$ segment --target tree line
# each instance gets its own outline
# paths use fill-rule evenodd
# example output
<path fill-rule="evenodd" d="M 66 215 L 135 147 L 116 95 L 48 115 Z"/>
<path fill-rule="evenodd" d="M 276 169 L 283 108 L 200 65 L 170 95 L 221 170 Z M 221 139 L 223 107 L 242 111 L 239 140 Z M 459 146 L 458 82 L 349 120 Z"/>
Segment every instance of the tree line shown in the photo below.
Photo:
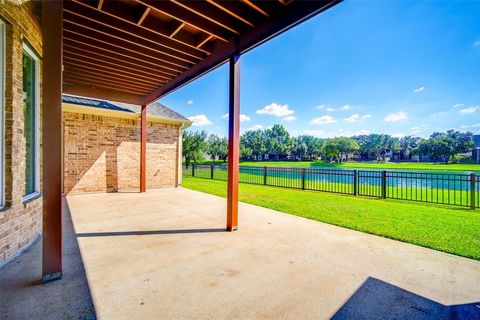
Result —
<path fill-rule="evenodd" d="M 395 155 L 398 160 L 411 160 L 413 155 L 427 157 L 429 161 L 453 161 L 456 154 L 471 152 L 474 145 L 472 132 L 460 132 L 452 129 L 445 132 L 435 132 L 427 139 L 414 136 L 407 136 L 399 138 L 386 134 L 369 134 L 350 137 L 320 138 L 309 135 L 303 135 L 292 137 L 288 131 L 281 125 L 277 124 L 270 128 L 246 131 L 240 138 L 240 159 L 253 161 L 260 160 L 308 160 L 321 159 L 338 162 L 348 161 L 354 158 L 358 160 L 368 160 L 385 161 L 387 156 Z M 183 135 L 183 154 L 187 167 L 192 163 L 203 161 L 207 154 L 212 161 L 220 160 L 226 162 L 228 155 L 228 138 L 212 134 L 208 135 L 205 131 L 195 132 L 185 131 Z"/>

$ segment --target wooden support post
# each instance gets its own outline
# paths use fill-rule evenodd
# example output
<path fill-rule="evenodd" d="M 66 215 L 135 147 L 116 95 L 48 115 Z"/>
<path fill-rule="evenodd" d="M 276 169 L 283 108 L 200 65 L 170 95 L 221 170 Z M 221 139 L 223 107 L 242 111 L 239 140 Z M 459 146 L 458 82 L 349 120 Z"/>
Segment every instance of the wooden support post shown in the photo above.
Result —
<path fill-rule="evenodd" d="M 146 192 L 146 143 L 147 137 L 146 139 L 147 133 L 147 105 L 142 105 L 141 108 L 141 135 L 140 158 L 140 192 Z"/>
<path fill-rule="evenodd" d="M 227 230 L 232 231 L 238 229 L 238 194 L 239 172 L 240 140 L 240 55 L 235 54 L 229 57 L 229 130 L 228 153 L 228 182 L 227 205 Z"/>
<path fill-rule="evenodd" d="M 43 114 L 43 125 L 42 129 L 43 139 L 43 220 L 42 281 L 47 282 L 62 278 L 62 171 L 62 95 L 63 27 L 62 17 L 63 1 L 52 1 L 44 0 L 42 4 L 43 67 L 42 80 Z"/>

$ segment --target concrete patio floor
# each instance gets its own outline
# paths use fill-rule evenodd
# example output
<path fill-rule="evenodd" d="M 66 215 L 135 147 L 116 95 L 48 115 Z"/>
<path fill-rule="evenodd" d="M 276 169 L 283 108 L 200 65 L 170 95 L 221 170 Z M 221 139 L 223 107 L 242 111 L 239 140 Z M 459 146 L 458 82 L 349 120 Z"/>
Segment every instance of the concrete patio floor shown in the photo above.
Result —
<path fill-rule="evenodd" d="M 44 285 L 39 284 L 40 272 L 40 241 L 36 243 L 21 255 L 0 269 L 0 318 L 5 319 L 168 319 L 398 319 L 480 319 L 480 262 L 459 257 L 424 248 L 313 221 L 242 203 L 240 208 L 238 232 L 224 232 L 226 204 L 225 199 L 186 189 L 179 188 L 149 191 L 143 194 L 131 193 L 97 194 L 69 196 L 65 202 L 65 250 L 64 279 Z"/>

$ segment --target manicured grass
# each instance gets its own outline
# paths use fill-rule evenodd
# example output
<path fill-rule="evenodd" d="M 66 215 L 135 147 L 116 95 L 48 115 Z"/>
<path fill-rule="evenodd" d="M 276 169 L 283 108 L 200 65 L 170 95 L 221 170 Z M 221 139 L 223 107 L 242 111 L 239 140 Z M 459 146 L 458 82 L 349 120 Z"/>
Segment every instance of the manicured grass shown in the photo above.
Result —
<path fill-rule="evenodd" d="M 395 163 L 390 162 L 384 163 L 348 162 L 346 163 L 326 163 L 319 161 L 268 161 L 250 162 L 244 161 L 239 164 L 243 166 L 255 166 L 300 167 L 321 167 L 353 169 L 357 168 L 374 169 L 389 169 L 412 170 L 456 171 L 475 171 L 480 172 L 480 165 L 476 164 L 455 164 L 433 163 L 409 163 L 411 162 Z"/>
<path fill-rule="evenodd" d="M 240 184 L 240 201 L 311 219 L 382 236 L 454 254 L 480 260 L 480 210 L 474 210 L 436 205 L 395 200 L 376 199 L 320 192 L 306 191 L 258 185 Z M 222 181 L 188 177 L 184 176 L 182 186 L 191 189 L 219 196 L 226 197 L 226 182 Z"/>

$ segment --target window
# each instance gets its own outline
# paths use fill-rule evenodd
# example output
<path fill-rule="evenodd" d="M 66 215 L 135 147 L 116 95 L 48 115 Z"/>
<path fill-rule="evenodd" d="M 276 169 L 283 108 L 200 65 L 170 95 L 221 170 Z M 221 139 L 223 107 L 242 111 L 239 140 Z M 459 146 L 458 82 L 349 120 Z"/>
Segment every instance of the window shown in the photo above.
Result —
<path fill-rule="evenodd" d="M 24 112 L 24 130 L 25 152 L 25 192 L 24 201 L 39 194 L 39 164 L 40 160 L 39 155 L 39 70 L 39 59 L 28 45 L 24 45 L 23 56 L 23 78 Z"/>
<path fill-rule="evenodd" d="M 4 181 L 5 172 L 4 167 L 5 160 L 4 155 L 4 140 L 5 136 L 4 131 L 4 77 L 4 67 L 5 51 L 4 47 L 5 31 L 4 33 L 5 27 L 4 22 L 0 20 L 0 207 L 1 209 L 4 205 L 5 198 L 4 193 L 5 188 Z"/>

